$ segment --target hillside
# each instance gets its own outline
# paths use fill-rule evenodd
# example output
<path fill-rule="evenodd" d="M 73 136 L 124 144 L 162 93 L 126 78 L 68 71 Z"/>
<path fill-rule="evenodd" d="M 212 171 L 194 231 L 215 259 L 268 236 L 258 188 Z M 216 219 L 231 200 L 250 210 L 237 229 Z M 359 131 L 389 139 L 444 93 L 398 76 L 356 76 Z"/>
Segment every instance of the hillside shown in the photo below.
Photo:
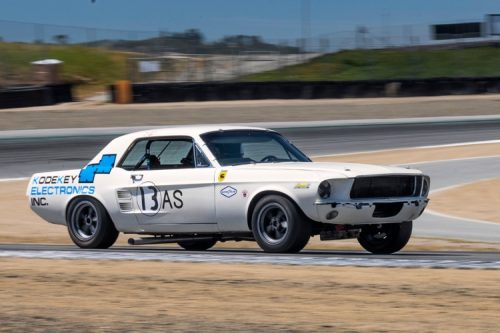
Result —
<path fill-rule="evenodd" d="M 456 77 L 500 76 L 500 48 L 492 45 L 457 49 L 393 49 L 371 50 L 359 50 L 341 51 L 336 53 L 323 55 L 303 64 L 285 67 L 277 70 L 245 76 L 240 79 L 247 81 L 305 80 L 311 81 L 332 80 L 365 80 L 407 78 Z"/>
<path fill-rule="evenodd" d="M 443 77 L 461 77 L 500 76 L 500 47 L 493 45 L 483 45 L 459 49 L 444 48 L 362 50 L 343 51 L 317 57 L 303 64 L 288 66 L 275 70 L 240 77 L 241 81 L 314 80 L 364 80 Z M 64 80 L 79 83 L 76 88 L 76 95 L 80 97 L 104 90 L 106 85 L 127 77 L 127 59 L 141 54 L 79 45 L 29 44 L 0 42 L 0 87 L 33 83 L 33 70 L 30 63 L 36 60 L 52 58 L 64 61 L 62 76 Z"/>
<path fill-rule="evenodd" d="M 33 71 L 30 62 L 43 59 L 58 59 L 64 61 L 62 76 L 64 80 L 75 82 L 84 84 L 79 89 L 78 93 L 103 90 L 105 85 L 109 84 L 118 79 L 122 79 L 126 77 L 126 62 L 129 54 L 95 48 L 71 45 L 55 45 L 14 43 L 0 42 L 0 85 L 28 84 L 33 82 Z"/>

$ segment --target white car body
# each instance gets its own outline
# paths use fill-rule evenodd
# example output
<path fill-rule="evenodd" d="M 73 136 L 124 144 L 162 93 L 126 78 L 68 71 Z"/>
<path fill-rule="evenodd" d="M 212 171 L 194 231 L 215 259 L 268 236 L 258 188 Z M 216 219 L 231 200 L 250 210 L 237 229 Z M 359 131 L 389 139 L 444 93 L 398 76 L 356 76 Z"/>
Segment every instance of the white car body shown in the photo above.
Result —
<path fill-rule="evenodd" d="M 194 233 L 225 234 L 251 232 L 250 216 L 257 200 L 265 194 L 275 193 L 286 197 L 295 203 L 309 220 L 324 224 L 355 225 L 395 223 L 417 219 L 426 207 L 429 184 L 429 178 L 417 170 L 396 167 L 339 163 L 295 162 L 267 163 L 222 166 L 200 135 L 208 132 L 241 130 L 270 131 L 264 129 L 235 126 L 189 126 L 143 131 L 122 136 L 113 140 L 88 163 L 83 169 L 38 173 L 31 177 L 27 191 L 32 210 L 48 222 L 67 225 L 67 209 L 71 201 L 80 196 L 90 196 L 102 203 L 116 228 L 119 232 L 157 235 Z M 210 162 L 210 167 L 149 170 L 128 170 L 120 167 L 119 163 L 138 139 L 173 138 L 191 138 Z M 397 197 L 351 198 L 352 183 L 361 177 L 388 177 L 401 176 L 415 177 L 415 189 L 409 196 Z M 374 214 L 376 207 L 384 204 L 401 203 L 401 208 L 396 213 Z M 324 199 L 318 197 L 318 186 L 325 180 L 331 184 L 331 197 Z"/>

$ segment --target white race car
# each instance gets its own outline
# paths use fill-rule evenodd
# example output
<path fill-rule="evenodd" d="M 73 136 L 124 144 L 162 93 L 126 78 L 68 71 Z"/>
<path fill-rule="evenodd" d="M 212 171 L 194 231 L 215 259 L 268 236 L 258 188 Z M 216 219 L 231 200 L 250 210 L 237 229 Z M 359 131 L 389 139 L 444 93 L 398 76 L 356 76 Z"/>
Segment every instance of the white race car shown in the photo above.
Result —
<path fill-rule="evenodd" d="M 298 252 L 306 245 L 311 236 L 320 235 L 321 240 L 357 238 L 362 247 L 373 253 L 393 253 L 403 248 L 411 236 L 413 220 L 420 216 L 427 205 L 430 179 L 419 171 L 405 168 L 356 164 L 313 162 L 285 138 L 274 131 L 259 128 L 226 126 L 193 126 L 144 131 L 121 136 L 113 140 L 82 169 L 39 173 L 31 177 L 27 191 L 32 210 L 48 222 L 67 226 L 71 240 L 81 248 L 107 248 L 114 244 L 120 232 L 140 235 L 142 237 L 128 239 L 131 244 L 176 243 L 188 250 L 207 250 L 218 241 L 237 240 L 255 240 L 263 250 L 269 252 Z"/>

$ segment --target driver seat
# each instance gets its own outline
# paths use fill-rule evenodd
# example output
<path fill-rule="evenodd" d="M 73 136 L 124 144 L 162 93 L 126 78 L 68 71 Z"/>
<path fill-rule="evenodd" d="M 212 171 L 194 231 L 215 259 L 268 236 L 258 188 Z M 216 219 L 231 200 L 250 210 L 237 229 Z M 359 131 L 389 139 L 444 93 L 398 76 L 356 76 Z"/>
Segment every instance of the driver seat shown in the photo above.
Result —
<path fill-rule="evenodd" d="M 153 169 L 158 169 L 162 166 L 161 165 L 160 161 L 158 157 L 154 155 L 150 155 L 147 162 L 148 164 L 148 169 L 152 170 Z"/>

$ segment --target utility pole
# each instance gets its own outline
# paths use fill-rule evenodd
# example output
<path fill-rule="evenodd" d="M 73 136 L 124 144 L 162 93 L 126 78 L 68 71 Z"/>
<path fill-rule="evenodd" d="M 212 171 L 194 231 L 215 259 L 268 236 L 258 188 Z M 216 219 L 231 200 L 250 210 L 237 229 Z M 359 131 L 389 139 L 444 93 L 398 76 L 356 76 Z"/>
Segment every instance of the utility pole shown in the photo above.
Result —
<path fill-rule="evenodd" d="M 311 28 L 310 23 L 311 25 L 310 16 L 310 0 L 301 0 L 301 32 L 302 46 L 303 52 L 307 51 L 309 46 L 308 44 L 310 37 Z"/>

